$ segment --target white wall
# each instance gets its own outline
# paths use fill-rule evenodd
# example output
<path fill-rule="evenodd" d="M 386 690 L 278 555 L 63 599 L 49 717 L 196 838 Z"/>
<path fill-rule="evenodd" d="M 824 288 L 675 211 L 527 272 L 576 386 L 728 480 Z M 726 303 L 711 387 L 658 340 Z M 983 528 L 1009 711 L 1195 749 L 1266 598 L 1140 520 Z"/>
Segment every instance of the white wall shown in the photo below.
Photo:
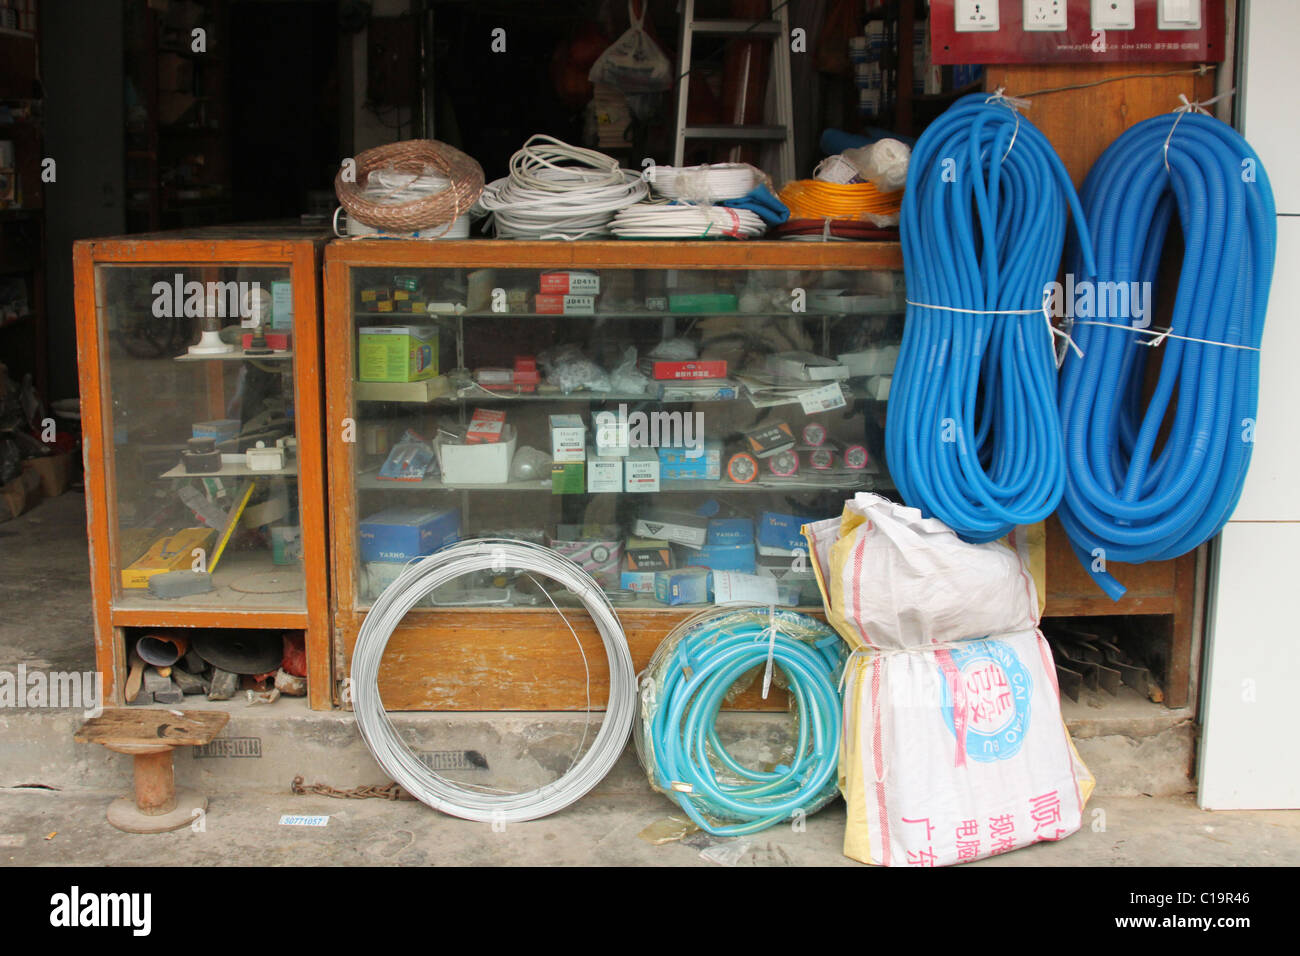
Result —
<path fill-rule="evenodd" d="M 1261 352 L 1261 386 L 1255 446 L 1243 497 L 1219 541 L 1217 571 L 1211 578 L 1198 802 L 1208 809 L 1300 807 L 1300 751 L 1295 742 L 1294 710 L 1300 703 L 1300 626 L 1293 597 L 1300 582 L 1300 380 L 1294 366 L 1300 351 L 1300 323 L 1294 310 L 1300 295 L 1300 125 L 1295 98 L 1295 43 L 1300 37 L 1300 4 L 1293 0 L 1248 0 L 1242 7 L 1238 94 L 1239 127 L 1260 157 L 1270 177 L 1279 215 L 1277 259 Z"/>

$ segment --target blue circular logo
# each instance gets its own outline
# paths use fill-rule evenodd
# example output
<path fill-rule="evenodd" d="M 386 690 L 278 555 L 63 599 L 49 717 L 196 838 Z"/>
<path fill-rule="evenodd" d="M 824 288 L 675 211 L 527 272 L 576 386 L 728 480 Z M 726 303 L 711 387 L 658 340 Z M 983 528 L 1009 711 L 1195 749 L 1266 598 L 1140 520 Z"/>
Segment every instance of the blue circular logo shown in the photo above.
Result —
<path fill-rule="evenodd" d="M 984 639 L 965 643 L 946 652 L 953 665 L 949 668 L 941 658 L 939 666 L 943 716 L 949 731 L 957 737 L 954 686 L 955 682 L 964 730 L 964 751 L 973 761 L 986 762 L 1009 759 L 1017 754 L 1028 730 L 1033 683 L 1029 672 L 1009 644 L 993 640 Z"/>

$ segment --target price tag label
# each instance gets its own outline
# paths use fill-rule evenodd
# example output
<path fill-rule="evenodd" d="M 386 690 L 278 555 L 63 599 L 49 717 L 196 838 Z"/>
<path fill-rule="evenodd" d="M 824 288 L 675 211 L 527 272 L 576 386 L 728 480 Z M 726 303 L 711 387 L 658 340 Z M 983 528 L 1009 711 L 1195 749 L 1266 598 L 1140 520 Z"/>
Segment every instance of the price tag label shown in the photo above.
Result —
<path fill-rule="evenodd" d="M 800 403 L 805 413 L 810 415 L 829 411 L 846 406 L 847 401 L 839 382 L 833 382 L 824 386 L 806 391 L 800 394 Z"/>

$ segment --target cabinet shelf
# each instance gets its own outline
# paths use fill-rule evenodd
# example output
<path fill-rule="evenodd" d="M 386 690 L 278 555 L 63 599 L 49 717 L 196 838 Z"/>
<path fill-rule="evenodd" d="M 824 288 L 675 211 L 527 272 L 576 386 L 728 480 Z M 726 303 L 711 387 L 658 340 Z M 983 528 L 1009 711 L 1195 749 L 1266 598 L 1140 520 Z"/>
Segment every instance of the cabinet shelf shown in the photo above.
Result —
<path fill-rule="evenodd" d="M 862 476 L 856 481 L 850 476 L 834 473 L 819 481 L 770 477 L 747 483 L 738 483 L 728 479 L 661 482 L 658 492 L 587 492 L 556 497 L 573 498 L 596 496 L 604 497 L 627 495 L 633 498 L 644 498 L 657 494 L 689 493 L 693 494 L 729 492 L 811 492 L 841 489 L 856 491 L 893 487 L 877 472 L 867 470 L 856 474 Z M 426 478 L 420 481 L 391 480 L 379 478 L 375 470 L 357 475 L 356 487 L 360 490 L 451 492 L 467 491 L 484 492 L 552 492 L 551 479 L 512 480 L 504 483 L 447 485 L 438 478 Z"/>
<path fill-rule="evenodd" d="M 203 355 L 194 355 L 187 352 L 174 357 L 174 361 L 189 363 L 211 361 L 229 361 L 233 362 L 252 361 L 292 361 L 294 357 L 293 350 L 281 351 L 275 351 L 263 354 L 249 354 L 240 349 L 232 352 Z"/>

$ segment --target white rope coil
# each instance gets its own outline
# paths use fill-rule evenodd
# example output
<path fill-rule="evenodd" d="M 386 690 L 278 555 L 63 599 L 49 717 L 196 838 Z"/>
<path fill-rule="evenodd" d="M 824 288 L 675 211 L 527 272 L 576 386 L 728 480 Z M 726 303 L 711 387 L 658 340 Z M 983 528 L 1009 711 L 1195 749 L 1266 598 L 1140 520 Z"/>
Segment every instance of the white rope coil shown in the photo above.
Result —
<path fill-rule="evenodd" d="M 708 206 L 655 203 L 639 203 L 618 212 L 609 229 L 618 238 L 686 238 L 691 239 L 752 238 L 763 235 L 767 228 L 761 217 L 748 210 L 719 206 Z"/>
<path fill-rule="evenodd" d="M 564 809 L 593 789 L 615 764 L 627 743 L 637 704 L 636 680 L 629 648 L 617 614 L 597 582 L 574 562 L 548 548 L 522 541 L 501 539 L 474 539 L 455 544 L 406 568 L 375 601 L 362 626 L 353 652 L 351 678 L 354 710 L 360 732 L 375 759 L 397 783 L 427 806 L 464 819 L 502 824 L 537 819 Z M 439 587 L 472 571 L 520 569 L 551 579 L 577 594 L 597 625 L 609 661 L 610 687 L 605 717 L 591 747 L 558 780 L 524 793 L 487 793 L 450 781 L 421 763 L 399 737 L 380 699 L 378 684 L 380 662 L 391 634 L 411 608 Z"/>
<path fill-rule="evenodd" d="M 597 151 L 573 146 L 543 134 L 534 134 L 511 158 L 509 175 L 487 185 L 479 199 L 478 207 L 492 214 L 496 236 L 503 238 L 540 239 L 576 239 L 607 235 L 609 222 L 615 212 L 647 197 L 647 186 L 636 172 L 621 169 L 615 159 Z"/>
<path fill-rule="evenodd" d="M 695 203 L 711 203 L 742 198 L 763 181 L 764 175 L 752 165 L 740 163 L 720 163 L 684 167 L 656 166 L 651 184 L 652 191 L 658 196 L 669 199 Z"/>

